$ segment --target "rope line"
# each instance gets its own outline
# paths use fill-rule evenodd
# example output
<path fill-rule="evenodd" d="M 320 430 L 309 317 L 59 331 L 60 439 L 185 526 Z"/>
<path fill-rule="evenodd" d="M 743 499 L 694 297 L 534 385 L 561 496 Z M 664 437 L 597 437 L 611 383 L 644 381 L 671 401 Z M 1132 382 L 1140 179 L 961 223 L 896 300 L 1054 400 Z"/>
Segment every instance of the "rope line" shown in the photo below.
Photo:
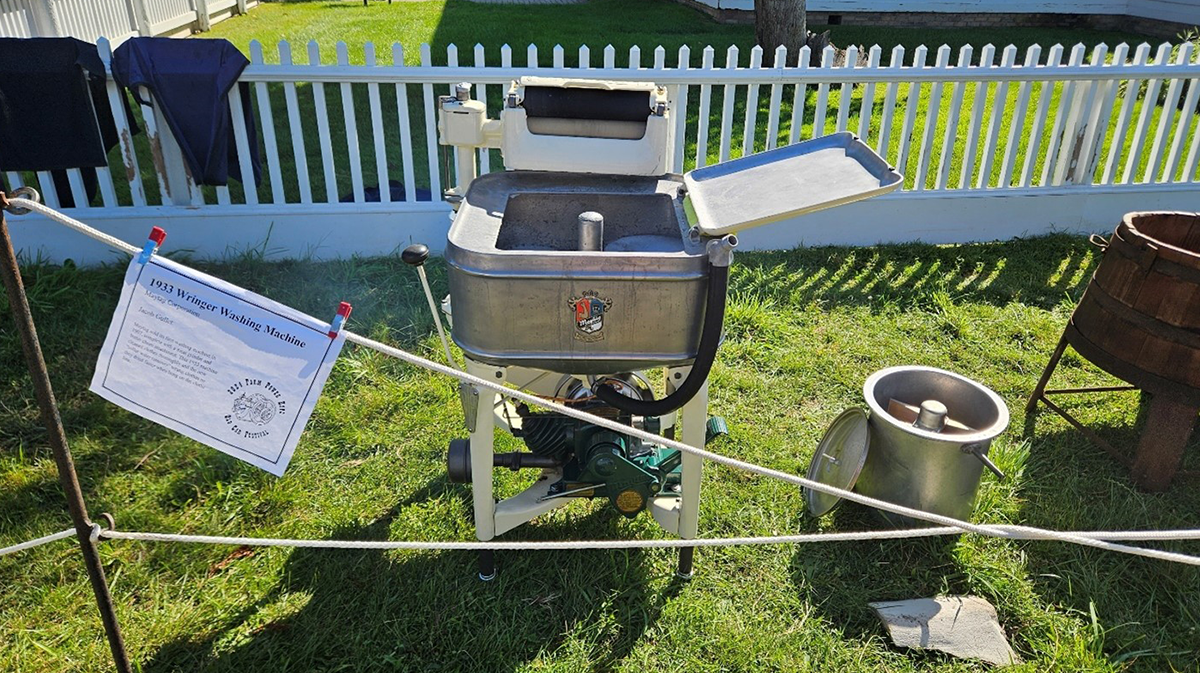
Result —
<path fill-rule="evenodd" d="M 1078 532 L 1055 531 L 1028 526 L 977 524 L 888 502 L 784 472 L 722 455 L 563 405 L 441 364 L 344 329 L 346 340 L 416 366 L 461 380 L 478 387 L 620 433 L 691 454 L 714 463 L 775 479 L 871 507 L 957 531 L 1007 539 L 1031 539 L 1059 541 L 1116 552 L 1200 566 L 1200 556 L 1120 544 L 1109 540 L 1175 540 L 1200 538 L 1200 530 L 1162 531 L 1149 538 L 1128 537 L 1138 533 L 1123 531 L 1113 537 L 1103 538 Z M 140 249 L 59 212 L 27 199 L 13 198 L 10 203 L 39 213 L 93 239 L 132 254 Z M 376 544 L 416 545 L 396 548 L 474 548 L 509 549 L 508 545 L 533 545 L 545 548 L 548 543 L 511 543 L 491 541 L 485 543 L 463 542 L 456 543 L 380 542 Z M 634 541 L 612 541 L 633 546 L 713 546 L 713 542 L 705 543 L 701 540 Z M 140 539 L 185 541 L 183 535 L 104 531 L 102 537 L 138 539 L 130 536 L 149 536 Z M 188 541 L 235 540 L 253 540 L 257 538 L 225 538 L 213 536 L 186 536 Z M 764 539 L 795 541 L 812 541 L 802 536 L 784 536 Z M 462 547 L 421 547 L 429 544 L 470 545 Z M 568 542 L 557 544 L 574 545 L 592 544 L 594 549 L 597 542 Z M 481 405 L 484 413 L 491 413 L 490 405 Z M 750 540 L 755 538 L 726 538 L 726 540 Z M 307 541 L 317 543 L 329 543 L 333 541 Z M 905 531 L 907 537 L 915 534 L 911 531 Z"/>
<path fill-rule="evenodd" d="M 954 526 L 908 529 L 833 533 L 688 539 L 543 541 L 403 541 L 381 540 L 325 540 L 220 536 L 104 530 L 101 538 L 156 542 L 169 542 L 276 547 L 399 550 L 491 550 L 518 551 L 533 550 L 632 549 L 764 545 L 918 538 L 958 534 L 963 532 Z M 1165 540 L 1200 539 L 1200 530 L 1176 530 L 1172 531 L 1074 531 L 1071 535 L 1097 540 Z M 996 526 L 1010 532 L 1010 539 L 1031 540 L 1044 540 L 1049 538 L 1018 526 Z"/>
<path fill-rule="evenodd" d="M 37 538 L 6 547 L 0 548 L 0 556 L 3 556 L 31 549 L 57 541 L 66 539 L 74 535 L 76 531 L 74 528 L 69 528 L 62 531 Z"/>

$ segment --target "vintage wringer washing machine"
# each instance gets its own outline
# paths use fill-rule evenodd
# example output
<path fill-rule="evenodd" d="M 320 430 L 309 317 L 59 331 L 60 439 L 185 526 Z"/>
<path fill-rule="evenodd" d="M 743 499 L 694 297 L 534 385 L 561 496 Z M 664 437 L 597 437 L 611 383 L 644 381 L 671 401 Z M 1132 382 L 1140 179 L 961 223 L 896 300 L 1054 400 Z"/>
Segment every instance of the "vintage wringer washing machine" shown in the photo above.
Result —
<path fill-rule="evenodd" d="M 440 143 L 456 148 L 457 183 L 446 195 L 457 206 L 445 248 L 451 294 L 443 305 L 470 373 L 697 446 L 723 430 L 721 420 L 708 418 L 707 378 L 721 338 L 729 267 L 739 230 L 889 192 L 900 184 L 900 176 L 850 132 L 837 134 L 677 175 L 665 171 L 673 122 L 666 88 L 647 83 L 525 77 L 511 84 L 499 120 L 488 119 L 485 103 L 471 99 L 469 85 L 460 84 L 438 102 Z M 697 534 L 702 462 L 699 458 L 520 404 L 464 384 L 461 388 L 469 438 L 451 441 L 448 457 L 450 479 L 472 484 L 476 534 L 485 542 L 575 498 L 605 498 L 626 517 L 648 510 L 660 527 L 688 540 Z M 523 492 L 498 502 L 493 497 L 492 469 L 540 469 L 542 476 Z M 477 176 L 476 157 L 481 147 L 500 148 L 506 170 Z M 497 425 L 523 439 L 529 450 L 497 455 L 492 448 Z M 667 396 L 656 400 L 643 369 L 665 367 Z M 677 574 L 690 577 L 694 548 L 681 548 Z M 496 571 L 491 552 L 480 557 L 480 578 L 491 579 Z M 429 251 L 423 245 L 406 250 L 404 259 L 419 266 Z"/>

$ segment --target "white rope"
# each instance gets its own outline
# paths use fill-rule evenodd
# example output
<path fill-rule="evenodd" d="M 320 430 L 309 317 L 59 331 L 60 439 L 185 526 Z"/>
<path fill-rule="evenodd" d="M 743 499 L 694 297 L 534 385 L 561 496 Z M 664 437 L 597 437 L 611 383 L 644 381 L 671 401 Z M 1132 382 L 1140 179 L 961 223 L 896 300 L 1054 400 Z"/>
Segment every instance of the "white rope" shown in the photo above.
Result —
<path fill-rule="evenodd" d="M 9 198 L 8 203 L 15 207 L 27 209 L 42 215 L 78 232 L 119 250 L 132 254 L 137 254 L 141 249 L 110 235 L 35 201 L 24 198 Z"/>
<path fill-rule="evenodd" d="M 715 463 L 776 479 L 903 516 L 962 531 L 1000 538 L 1053 540 L 1140 556 L 1200 566 L 1200 556 L 1125 545 L 1075 532 L 1054 531 L 1026 526 L 1003 526 L 976 524 L 887 502 L 787 473 L 721 455 L 668 438 L 628 426 L 493 382 L 345 330 L 346 340 L 420 367 L 452 377 L 555 412 L 627 435 L 694 455 Z M 131 254 L 139 252 L 137 248 L 54 210 L 26 199 L 9 199 L 13 205 L 35 211 L 90 237 Z M 1194 539 L 1200 535 L 1199 531 L 1162 531 L 1163 537 L 1147 538 L 1157 540 Z M 545 543 L 503 543 L 489 542 L 478 546 L 492 549 L 505 548 L 503 544 L 549 544 Z M 669 546 L 691 546 L 700 540 L 680 541 L 671 540 Z M 1119 536 L 1110 539 L 1133 540 L 1134 532 L 1120 532 Z M 105 532 L 104 536 L 115 537 L 119 535 L 159 535 Z M 632 547 L 643 543 L 638 541 L 628 541 Z M 443 544 L 414 542 L 405 544 Z M 490 413 L 489 405 L 482 413 Z M 448 544 L 476 544 L 472 543 L 443 543 Z"/>
<path fill-rule="evenodd" d="M 104 538 L 156 542 L 175 542 L 251 546 L 390 550 L 559 550 L 708 547 L 788 544 L 896 539 L 907 539 L 957 534 L 963 532 L 953 526 L 896 530 L 766 536 L 687 539 L 543 541 L 402 541 L 380 540 L 325 540 L 218 536 L 105 530 L 100 535 Z M 1133 540 L 1200 539 L 1200 530 L 1177 530 L 1173 531 L 1075 531 L 1071 535 L 1097 540 Z M 1021 526 L 996 526 L 1011 532 L 1010 539 L 1036 540 L 1047 539 L 1035 531 L 1027 531 Z"/>
<path fill-rule="evenodd" d="M 903 516 L 982 535 L 1014 539 L 1018 532 L 1041 539 L 1057 540 L 1097 548 L 1200 566 L 1200 556 L 1123 545 L 1069 533 L 1022 526 L 1008 529 L 997 526 L 976 524 L 887 502 L 787 473 L 728 457 L 632 427 L 475 376 L 350 332 L 346 332 L 346 340 L 375 350 L 418 366 L 457 378 L 483 388 L 630 436 L 695 455 L 712 462 L 776 479 Z M 487 413 L 491 405 L 481 405 L 482 413 Z"/>
<path fill-rule="evenodd" d="M 75 534 L 75 528 L 70 528 L 62 531 L 10 546 L 6 547 L 0 548 L 0 556 L 3 556 L 31 549 L 43 545 L 68 538 Z"/>

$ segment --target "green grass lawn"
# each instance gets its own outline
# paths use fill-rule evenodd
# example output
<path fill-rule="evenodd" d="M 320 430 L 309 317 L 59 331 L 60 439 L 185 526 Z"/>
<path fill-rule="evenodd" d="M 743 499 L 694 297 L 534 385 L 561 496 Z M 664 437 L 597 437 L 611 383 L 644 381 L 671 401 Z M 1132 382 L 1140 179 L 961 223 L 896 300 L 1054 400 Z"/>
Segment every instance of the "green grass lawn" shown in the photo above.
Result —
<path fill-rule="evenodd" d="M 982 671 L 982 665 L 890 649 L 866 602 L 945 594 L 975 594 L 991 600 L 1028 671 L 1194 671 L 1200 669 L 1200 570 L 1050 542 L 1013 542 L 967 537 L 700 550 L 694 581 L 674 582 L 672 551 L 571 551 L 499 554 L 500 577 L 488 585 L 475 580 L 473 554 L 261 549 L 109 541 L 100 547 L 132 656 L 144 671 L 648 671 Z M 1191 477 L 1160 496 L 1136 492 L 1124 470 L 1051 413 L 1025 419 L 1022 406 L 1099 257 L 1080 237 L 1057 236 L 992 244 L 815 249 L 739 255 L 733 270 L 727 337 L 712 377 L 712 412 L 727 417 L 733 432 L 711 446 L 723 454 L 802 474 L 827 423 L 846 407 L 861 406 L 862 380 L 881 367 L 913 363 L 950 368 L 987 384 L 1007 400 L 1014 422 L 993 446 L 995 459 L 1012 478 L 1004 484 L 985 474 L 973 519 L 1065 529 L 1151 529 L 1200 527 L 1200 491 Z M 91 512 L 112 512 L 123 529 L 237 535 L 372 539 L 472 540 L 470 488 L 446 482 L 443 451 L 449 439 L 464 433 L 454 383 L 363 349 L 346 348 L 286 476 L 278 479 L 117 409 L 85 390 L 121 284 L 120 265 L 89 270 L 27 264 L 25 280 Z M 112 670 L 77 549 L 58 543 L 0 561 L 0 670 L 25 673 Z M 352 329 L 435 358 L 439 347 L 414 274 L 396 258 L 267 264 L 246 257 L 200 268 L 318 316 L 342 298 L 355 304 Z M 0 546 L 61 529 L 68 521 L 14 332 L 0 321 Z M 847 504 L 822 521 L 806 518 L 798 488 L 711 465 L 705 472 L 700 529 L 704 537 L 858 530 L 879 525 L 869 511 Z M 507 540 L 660 537 L 648 515 L 628 521 L 599 503 L 578 502 L 506 535 Z M 1071 411 L 1120 447 L 1137 441 L 1138 395 L 1123 393 L 1069 400 Z M 1075 356 L 1067 356 L 1055 382 L 1067 385 L 1108 381 Z M 501 494 L 521 489 L 530 475 L 495 472 Z M 434 260 L 429 271 L 436 293 L 446 291 L 444 265 Z M 1185 467 L 1200 468 L 1200 450 L 1191 447 Z M 1200 554 L 1196 542 L 1162 546 Z M 516 448 L 516 439 L 500 437 L 501 451 Z"/>
<path fill-rule="evenodd" d="M 474 45 L 485 47 L 487 65 L 500 65 L 500 46 L 510 44 L 516 66 L 527 63 L 526 46 L 536 44 L 542 66 L 550 65 L 555 44 L 564 47 L 566 66 L 576 66 L 579 46 L 588 45 L 593 66 L 601 65 L 605 45 L 615 46 L 617 66 L 627 65 L 630 46 L 640 46 L 643 66 L 653 64 L 655 46 L 666 48 L 666 64 L 675 65 L 680 45 L 690 46 L 692 67 L 699 66 L 705 46 L 714 46 L 717 66 L 724 65 L 726 48 L 737 45 L 740 65 L 748 65 L 754 32 L 751 26 L 717 24 L 700 13 L 668 0 L 593 0 L 585 4 L 533 6 L 471 3 L 463 0 L 361 4 L 350 0 L 343 2 L 264 3 L 245 16 L 224 21 L 200 37 L 227 38 L 248 55 L 252 39 L 262 42 L 267 63 L 278 62 L 277 42 L 290 40 L 294 62 L 308 63 L 307 43 L 317 42 L 323 63 L 334 63 L 336 42 L 346 42 L 350 63 L 364 63 L 364 44 L 374 42 L 379 64 L 392 63 L 391 44 L 402 44 L 407 65 L 419 64 L 419 45 L 430 43 L 433 64 L 447 63 L 447 45 L 458 45 L 460 64 L 474 64 Z M 1041 44 L 1044 57 L 1054 43 L 1065 45 L 1064 64 L 1074 44 L 1086 44 L 1089 58 L 1094 44 L 1140 43 L 1144 38 L 1135 34 L 1063 29 L 951 29 L 831 26 L 836 45 L 881 45 L 885 64 L 895 45 L 904 45 L 909 63 L 917 45 L 928 46 L 927 64 L 934 65 L 938 46 L 950 45 L 954 63 L 963 44 L 973 44 L 975 62 L 986 44 L 997 45 L 996 63 L 1005 44 L 1015 44 L 1021 61 L 1030 45 Z M 325 201 L 326 185 L 312 84 L 300 83 L 296 87 L 312 193 L 316 201 Z M 339 86 L 325 85 L 336 196 L 352 193 L 347 135 Z M 299 187 L 282 84 L 268 85 L 279 151 L 286 201 L 299 201 Z M 367 84 L 352 85 L 364 184 L 369 187 L 378 184 Z M 389 179 L 403 181 L 398 110 L 394 85 L 379 87 Z M 415 179 L 419 188 L 430 185 L 424 124 L 425 104 L 420 85 L 406 87 L 413 138 Z M 957 186 L 962 173 L 975 83 L 964 90 L 962 111 L 953 130 L 949 163 L 949 185 Z M 825 127 L 815 130 L 816 86 L 806 88 L 801 138 L 834 131 L 842 90 L 831 85 Z M 941 101 L 925 186 L 934 187 L 953 94 L 947 86 Z M 915 89 L 917 114 L 907 153 L 914 158 L 920 150 L 929 113 L 931 84 Z M 1021 130 L 1017 134 L 1017 168 L 1009 184 L 1017 184 L 1032 134 L 1033 111 L 1043 87 L 1035 83 Z M 893 163 L 898 159 L 902 121 L 913 87 L 898 86 L 892 134 L 884 153 Z M 709 163 L 718 161 L 723 87 L 714 85 L 706 155 Z M 692 86 L 689 99 L 685 169 L 695 166 L 700 87 Z M 732 157 L 742 154 L 747 87 L 736 87 L 731 139 Z M 138 135 L 139 161 L 149 203 L 160 202 L 148 139 Z M 970 182 L 978 181 L 983 145 L 997 91 L 993 83 L 981 98 L 984 111 Z M 1006 147 L 1018 93 L 1016 85 L 1009 87 L 1006 111 L 1000 118 L 996 154 Z M 769 86 L 759 91 L 755 149 L 764 150 L 770 95 Z M 884 112 L 884 87 L 876 87 L 867 140 L 876 145 Z M 779 130 L 783 143 L 790 137 L 794 86 L 783 87 Z M 1052 86 L 1049 115 L 1041 136 L 1050 138 L 1063 86 Z M 853 87 L 849 128 L 857 131 L 864 86 Z M 1034 158 L 1032 183 L 1039 185 L 1048 141 L 1043 139 Z M 264 153 L 264 179 L 257 192 L 264 203 L 273 197 Z M 1000 181 L 1002 161 L 999 156 L 992 163 L 991 182 Z M 234 202 L 242 201 L 242 185 L 234 180 L 229 184 Z M 118 199 L 128 204 L 128 185 L 117 179 Z M 499 110 L 499 87 L 492 85 L 489 97 L 495 113 Z M 906 166 L 907 187 L 915 186 L 915 161 Z M 1121 145 L 1122 157 L 1127 157 L 1134 141 L 1131 132 Z M 1150 132 L 1155 131 L 1162 108 L 1154 108 Z M 1149 159 L 1147 150 L 1138 161 L 1138 178 Z M 1196 132 L 1190 119 L 1185 126 L 1186 142 Z M 1118 118 L 1115 110 L 1108 122 L 1110 136 Z M 208 202 L 215 202 L 214 188 L 205 188 Z M 499 153 L 492 152 L 492 166 L 501 167 Z M 110 158 L 119 166 L 117 149 Z"/>

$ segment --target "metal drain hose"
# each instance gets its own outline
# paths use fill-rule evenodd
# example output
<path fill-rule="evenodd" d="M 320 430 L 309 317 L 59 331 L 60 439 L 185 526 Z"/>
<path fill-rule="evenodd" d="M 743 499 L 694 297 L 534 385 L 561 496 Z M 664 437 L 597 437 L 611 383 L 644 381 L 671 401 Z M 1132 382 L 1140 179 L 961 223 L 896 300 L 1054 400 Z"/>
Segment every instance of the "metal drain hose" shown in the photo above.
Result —
<path fill-rule="evenodd" d="M 594 394 L 604 402 L 624 412 L 645 417 L 661 416 L 676 410 L 691 400 L 699 391 L 708 377 L 720 344 L 727 298 L 729 266 L 732 261 L 732 252 L 737 243 L 737 237 L 731 234 L 722 238 L 709 241 L 707 248 L 711 262 L 701 338 L 691 370 L 685 380 L 676 387 L 675 391 L 660 399 L 641 400 L 626 396 L 610 385 L 600 382 L 593 389 Z"/>

